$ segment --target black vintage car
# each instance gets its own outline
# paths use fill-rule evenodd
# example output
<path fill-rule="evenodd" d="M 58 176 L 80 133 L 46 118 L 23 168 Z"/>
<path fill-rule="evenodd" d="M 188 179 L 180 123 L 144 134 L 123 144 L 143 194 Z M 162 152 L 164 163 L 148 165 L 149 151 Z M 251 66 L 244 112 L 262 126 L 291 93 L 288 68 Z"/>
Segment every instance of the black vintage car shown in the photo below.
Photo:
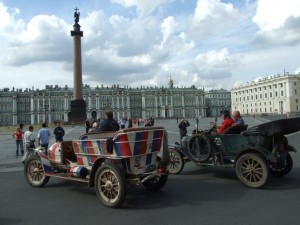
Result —
<path fill-rule="evenodd" d="M 200 166 L 213 166 L 235 168 L 237 176 L 242 183 L 248 187 L 255 188 L 260 188 L 265 185 L 270 175 L 283 176 L 289 173 L 293 166 L 293 161 L 290 152 L 296 152 L 295 148 L 288 144 L 288 140 L 284 135 L 296 132 L 300 130 L 300 118 L 292 118 L 288 119 L 283 119 L 265 123 L 247 129 L 247 126 L 236 126 L 229 128 L 222 134 L 212 134 L 208 131 L 198 131 L 193 135 L 184 137 L 181 145 L 177 143 L 169 145 L 169 152 L 171 160 L 168 171 L 172 174 L 177 174 L 181 172 L 184 167 L 184 162 L 192 161 Z"/>

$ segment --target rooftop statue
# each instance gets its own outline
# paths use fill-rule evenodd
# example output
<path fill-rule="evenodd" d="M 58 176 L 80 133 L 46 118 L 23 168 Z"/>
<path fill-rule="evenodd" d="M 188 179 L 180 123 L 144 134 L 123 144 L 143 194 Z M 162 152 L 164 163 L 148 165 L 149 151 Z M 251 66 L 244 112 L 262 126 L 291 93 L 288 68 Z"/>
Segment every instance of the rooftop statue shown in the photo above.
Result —
<path fill-rule="evenodd" d="M 74 15 L 74 19 L 76 26 L 79 22 L 80 12 L 76 12 L 79 10 L 77 7 L 73 10 L 75 10 Z"/>

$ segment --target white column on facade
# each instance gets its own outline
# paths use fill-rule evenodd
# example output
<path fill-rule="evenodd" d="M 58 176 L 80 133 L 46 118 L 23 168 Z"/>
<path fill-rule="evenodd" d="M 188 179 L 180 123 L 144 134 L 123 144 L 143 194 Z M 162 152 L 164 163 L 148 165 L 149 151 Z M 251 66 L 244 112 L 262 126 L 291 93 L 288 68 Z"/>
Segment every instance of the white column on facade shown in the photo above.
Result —
<path fill-rule="evenodd" d="M 12 101 L 13 99 L 12 106 L 12 111 L 13 117 L 12 115 L 13 121 L 13 125 L 17 125 L 18 122 L 17 119 L 18 121 L 17 116 L 17 96 L 15 95 L 13 95 Z"/>
<path fill-rule="evenodd" d="M 200 115 L 199 114 L 199 106 L 200 108 L 199 99 L 199 94 L 197 93 L 195 93 L 195 106 L 196 104 L 195 112 L 195 116 L 197 119 Z M 203 108 L 205 106 L 202 105 L 201 107 Z M 202 112 L 202 116 L 203 118 L 203 114 Z"/>
<path fill-rule="evenodd" d="M 96 110 L 99 109 L 99 94 L 96 94 L 95 99 L 95 104 Z"/>
<path fill-rule="evenodd" d="M 124 107 L 125 109 L 124 102 L 124 93 L 122 93 L 121 98 L 121 110 L 122 118 L 125 118 L 125 114 Z"/>
<path fill-rule="evenodd" d="M 117 98 L 117 106 L 116 104 L 117 112 L 117 119 L 120 119 L 121 118 L 120 111 L 120 97 L 118 93 Z"/>
<path fill-rule="evenodd" d="M 130 103 L 130 96 L 128 92 L 127 94 L 127 114 L 128 118 L 131 118 L 131 114 Z"/>
<path fill-rule="evenodd" d="M 42 112 L 40 108 L 40 99 L 38 95 L 37 98 L 37 123 L 40 123 L 41 119 L 41 112 Z"/>
<path fill-rule="evenodd" d="M 165 116 L 164 113 L 164 109 L 163 111 L 164 106 L 163 105 L 162 95 L 161 93 L 159 97 L 160 107 L 160 117 L 164 117 Z"/>
<path fill-rule="evenodd" d="M 145 112 L 146 108 L 146 105 L 145 94 L 143 91 L 142 96 L 142 115 L 141 115 L 144 120 L 146 117 L 146 110 Z"/>
<path fill-rule="evenodd" d="M 173 101 L 173 97 L 171 92 L 170 99 L 170 117 L 173 117 L 174 116 L 174 112 Z"/>
<path fill-rule="evenodd" d="M 92 96 L 90 93 L 88 96 L 88 110 L 90 111 L 92 107 Z"/>
<path fill-rule="evenodd" d="M 293 82 L 288 80 L 287 80 L 288 81 L 283 84 L 285 84 L 284 87 L 285 85 L 284 97 L 285 101 L 283 102 L 285 102 L 284 113 L 291 113 L 287 110 L 292 108 L 291 105 L 291 101 L 293 94 L 294 96 L 293 89 Z"/>
<path fill-rule="evenodd" d="M 68 94 L 65 94 L 64 97 L 64 106 L 63 110 L 64 116 L 64 122 L 67 122 L 68 120 L 68 116 L 69 106 L 68 102 L 69 104 L 68 98 Z"/>
<path fill-rule="evenodd" d="M 42 117 L 42 121 L 46 121 L 47 120 L 46 115 L 46 110 L 45 101 L 45 97 L 43 94 L 42 106 L 43 116 Z"/>
<path fill-rule="evenodd" d="M 34 124 L 35 123 L 34 118 L 35 118 L 34 111 L 34 95 L 31 95 L 30 100 L 30 124 Z"/>
<path fill-rule="evenodd" d="M 158 117 L 158 102 L 157 93 L 155 93 L 155 104 L 154 102 L 155 106 L 154 104 L 155 108 L 155 116 Z"/>
<path fill-rule="evenodd" d="M 98 92 L 95 97 L 95 100 L 96 104 L 95 102 L 96 106 L 95 104 L 97 114 L 97 118 L 99 118 L 103 115 L 101 115 L 100 104 L 99 100 L 100 98 Z"/>
<path fill-rule="evenodd" d="M 114 97 L 113 99 L 113 95 L 114 96 L 112 93 L 111 100 L 110 107 L 113 111 L 115 107 Z"/>
<path fill-rule="evenodd" d="M 185 117 L 185 103 L 184 105 L 185 99 L 184 100 L 184 95 L 182 92 L 182 117 Z"/>
<path fill-rule="evenodd" d="M 47 120 L 48 122 L 52 122 L 51 119 L 51 111 L 50 110 L 52 106 L 51 105 L 51 97 L 49 94 L 48 100 L 48 104 L 47 113 L 48 111 L 47 116 Z"/>

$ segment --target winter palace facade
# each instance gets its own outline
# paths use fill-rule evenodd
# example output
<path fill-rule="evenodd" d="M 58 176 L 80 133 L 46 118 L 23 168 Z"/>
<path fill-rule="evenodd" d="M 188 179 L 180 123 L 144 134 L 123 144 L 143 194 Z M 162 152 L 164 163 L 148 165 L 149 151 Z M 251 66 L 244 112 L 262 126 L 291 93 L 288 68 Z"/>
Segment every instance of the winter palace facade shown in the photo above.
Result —
<path fill-rule="evenodd" d="M 115 119 L 124 118 L 178 118 L 185 117 L 190 118 L 205 117 L 219 114 L 222 109 L 226 108 L 230 109 L 230 92 L 225 90 L 211 90 L 205 93 L 204 89 L 199 89 L 195 87 L 173 87 L 173 81 L 170 77 L 168 87 L 142 87 L 138 88 L 122 87 L 118 85 L 114 85 L 110 87 L 104 87 L 104 86 L 92 88 L 87 85 L 83 85 L 83 96 L 86 103 L 86 108 L 87 118 L 97 119 L 103 117 L 106 110 L 113 109 Z M 15 125 L 20 123 L 29 124 L 40 124 L 45 121 L 50 123 L 55 121 L 70 122 L 68 119 L 70 111 L 70 103 L 73 98 L 73 90 L 66 86 L 62 88 L 58 86 L 46 85 L 45 89 L 41 90 L 28 89 L 24 90 L 3 88 L 0 92 L 0 125 Z"/>

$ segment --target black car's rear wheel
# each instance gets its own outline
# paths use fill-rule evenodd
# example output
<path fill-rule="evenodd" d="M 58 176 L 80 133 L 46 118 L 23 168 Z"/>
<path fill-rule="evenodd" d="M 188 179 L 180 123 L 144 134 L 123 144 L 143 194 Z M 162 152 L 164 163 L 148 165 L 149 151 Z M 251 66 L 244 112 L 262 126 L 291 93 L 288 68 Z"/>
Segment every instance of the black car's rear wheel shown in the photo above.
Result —
<path fill-rule="evenodd" d="M 117 166 L 113 165 L 103 164 L 105 165 L 100 166 L 97 171 L 95 177 L 95 186 L 96 192 L 98 197 L 104 205 L 113 208 L 115 208 L 119 206 L 124 202 L 126 195 L 126 190 L 127 188 L 124 175 L 121 171 Z"/>
<path fill-rule="evenodd" d="M 264 159 L 259 155 L 255 153 L 247 153 L 242 155 L 237 159 L 236 166 L 236 172 L 237 176 L 242 183 L 248 187 L 253 188 L 261 188 L 267 181 L 270 175 L 270 170 L 267 164 L 265 159 Z"/>
<path fill-rule="evenodd" d="M 168 166 L 168 170 L 170 174 L 178 174 L 183 170 L 184 166 L 184 162 L 183 157 L 180 152 L 173 148 L 169 148 L 170 162 Z"/>
<path fill-rule="evenodd" d="M 211 149 L 211 143 L 207 135 L 203 134 L 197 134 L 199 135 L 194 135 L 191 139 L 189 143 L 189 149 L 188 149 L 190 154 L 191 160 L 197 163 L 207 161 L 211 156 L 212 147 Z"/>
<path fill-rule="evenodd" d="M 293 166 L 293 161 L 291 155 L 288 153 L 287 153 L 283 167 L 282 164 L 281 166 L 279 162 L 273 165 L 270 165 L 271 173 L 272 175 L 277 176 L 284 176 L 286 175 L 292 170 Z"/>
<path fill-rule="evenodd" d="M 27 181 L 31 186 L 37 187 L 41 187 L 45 185 L 49 180 L 50 177 L 45 174 L 41 160 L 38 156 L 31 156 L 26 162 L 24 168 L 24 174 Z"/>

